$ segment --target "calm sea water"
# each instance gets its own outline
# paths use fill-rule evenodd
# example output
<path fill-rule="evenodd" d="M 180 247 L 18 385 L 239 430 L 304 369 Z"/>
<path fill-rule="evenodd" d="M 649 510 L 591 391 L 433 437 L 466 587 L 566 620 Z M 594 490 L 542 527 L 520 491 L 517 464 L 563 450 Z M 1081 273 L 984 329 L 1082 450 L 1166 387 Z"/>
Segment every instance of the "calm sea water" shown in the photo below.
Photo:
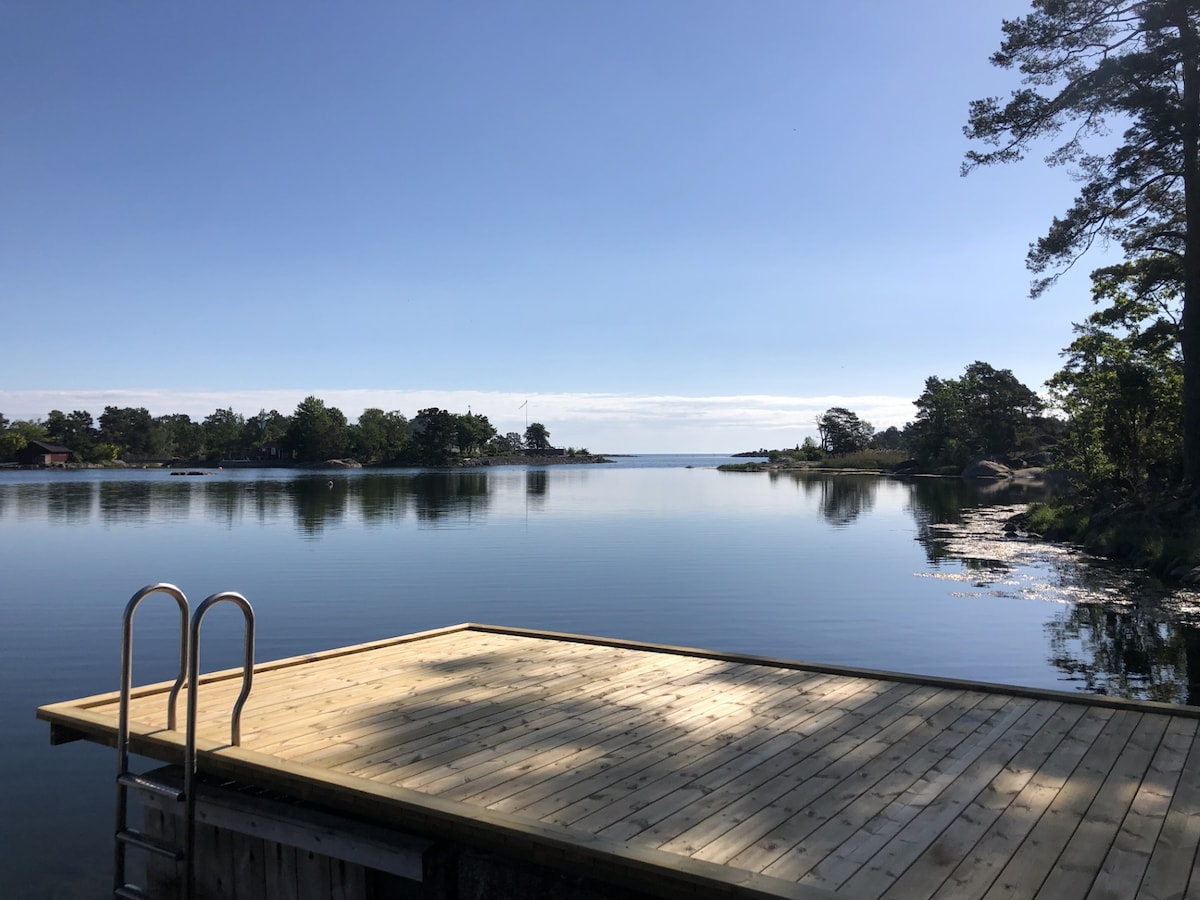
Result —
<path fill-rule="evenodd" d="M 408 470 L 328 472 L 225 470 L 202 476 L 172 476 L 163 471 L 0 472 L 0 791 L 6 815 L 0 816 L 0 892 L 12 897 L 104 897 L 108 892 L 114 753 L 84 742 L 50 748 L 47 726 L 33 718 L 37 705 L 117 688 L 120 614 L 131 593 L 148 582 L 173 581 L 196 603 L 216 590 L 239 590 L 257 609 L 259 659 L 275 658 L 466 621 L 496 623 L 999 682 L 1200 702 L 1200 606 L 1193 594 L 1166 591 L 1058 548 L 1002 539 L 999 525 L 1009 505 L 1037 498 L 1026 488 L 986 492 L 948 479 L 895 480 L 867 475 L 777 475 L 716 472 L 723 457 L 620 457 L 613 465 L 435 471 Z M 142 605 L 136 621 L 135 682 L 162 680 L 173 675 L 175 612 L 166 600 Z M 229 605 L 206 618 L 201 657 L 205 671 L 238 664 L 241 616 Z"/>

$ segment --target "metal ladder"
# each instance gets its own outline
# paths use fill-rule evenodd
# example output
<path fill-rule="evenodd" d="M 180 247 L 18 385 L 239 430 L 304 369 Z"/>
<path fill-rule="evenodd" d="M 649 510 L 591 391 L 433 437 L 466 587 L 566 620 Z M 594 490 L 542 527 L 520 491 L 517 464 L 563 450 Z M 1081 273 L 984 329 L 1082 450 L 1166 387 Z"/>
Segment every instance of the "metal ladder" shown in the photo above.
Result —
<path fill-rule="evenodd" d="M 136 592 L 127 604 L 123 617 L 120 696 L 117 739 L 118 763 L 113 896 L 125 900 L 149 900 L 145 890 L 126 881 L 126 854 L 130 846 L 174 860 L 182 899 L 191 900 L 195 892 L 194 850 L 195 846 L 195 782 L 197 771 L 195 739 L 199 677 L 199 633 L 203 616 L 218 602 L 233 602 L 242 610 L 245 620 L 243 685 L 232 712 L 231 745 L 239 746 L 241 712 L 252 686 L 254 648 L 254 614 L 249 602 L 239 594 L 230 591 L 213 594 L 200 604 L 189 620 L 188 600 L 180 589 L 166 582 L 145 586 Z M 132 627 L 134 611 L 145 598 L 158 592 L 174 598 L 180 610 L 179 648 L 179 672 L 168 696 L 167 729 L 176 730 L 176 705 L 179 692 L 185 683 L 189 686 L 185 728 L 184 773 L 182 789 L 133 772 L 129 769 L 129 707 L 132 691 Z M 184 804 L 182 817 L 184 838 L 181 844 L 170 843 L 130 827 L 128 823 L 128 792 L 130 788 L 148 791 Z"/>

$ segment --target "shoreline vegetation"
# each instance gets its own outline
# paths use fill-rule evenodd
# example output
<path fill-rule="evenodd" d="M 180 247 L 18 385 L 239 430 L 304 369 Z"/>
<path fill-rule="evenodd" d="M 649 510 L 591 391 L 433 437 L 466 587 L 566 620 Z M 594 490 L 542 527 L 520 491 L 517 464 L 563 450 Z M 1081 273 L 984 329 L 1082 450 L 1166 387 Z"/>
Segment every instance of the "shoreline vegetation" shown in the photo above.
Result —
<path fill-rule="evenodd" d="M 962 470 L 924 468 L 912 460 L 895 461 L 894 454 L 865 452 L 807 461 L 776 450 L 768 460 L 752 459 L 746 463 L 719 465 L 718 470 L 729 472 L 809 472 L 827 474 L 873 474 L 896 478 L 945 477 L 982 481 L 1036 484 L 1058 493 L 1050 500 L 1030 504 L 1024 511 L 1008 519 L 1002 527 L 1006 535 L 1074 545 L 1095 556 L 1147 572 L 1165 582 L 1192 587 L 1200 586 L 1200 509 L 1187 491 L 1138 502 L 1113 493 L 1095 495 L 1077 484 L 1078 474 L 1058 466 L 1024 466 L 1021 461 L 978 459 Z M 760 453 L 744 453 L 737 456 L 760 457 Z"/>
<path fill-rule="evenodd" d="M 300 402 L 291 416 L 265 409 L 248 418 L 230 408 L 218 409 L 198 423 L 183 413 L 154 416 L 145 408 L 106 407 L 97 422 L 87 410 L 51 410 L 45 419 L 10 421 L 0 413 L 0 467 L 11 462 L 28 467 L 150 465 L 221 466 L 226 462 L 243 465 L 302 465 L 336 468 L 362 466 L 445 467 L 607 462 L 581 446 L 557 447 L 551 443 L 549 430 L 540 422 L 527 422 L 525 431 L 501 434 L 485 415 L 472 412 L 456 413 L 434 407 L 419 410 L 411 419 L 397 410 L 364 409 L 355 421 L 312 394 Z"/>

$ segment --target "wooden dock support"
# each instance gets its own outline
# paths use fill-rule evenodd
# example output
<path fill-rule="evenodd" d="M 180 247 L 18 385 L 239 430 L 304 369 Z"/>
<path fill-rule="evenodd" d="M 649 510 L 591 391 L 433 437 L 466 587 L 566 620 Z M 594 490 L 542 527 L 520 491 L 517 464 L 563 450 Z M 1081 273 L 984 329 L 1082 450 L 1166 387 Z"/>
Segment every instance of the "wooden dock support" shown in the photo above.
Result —
<path fill-rule="evenodd" d="M 650 900 L 650 896 L 594 879 L 571 874 L 453 842 L 442 842 L 353 820 L 283 796 L 225 782 L 202 781 L 197 798 L 196 882 L 197 900 L 457 900 L 483 897 L 508 900 L 536 897 L 569 897 L 573 900 L 607 900 L 618 895 L 629 900 Z M 179 806 L 149 791 L 133 792 L 143 811 L 143 831 L 168 843 L 179 839 Z M 179 893 L 178 868 L 166 859 L 147 857 L 145 883 L 151 897 L 174 897 Z M 178 767 L 162 767 L 150 775 L 166 784 L 182 784 L 182 774 Z"/>

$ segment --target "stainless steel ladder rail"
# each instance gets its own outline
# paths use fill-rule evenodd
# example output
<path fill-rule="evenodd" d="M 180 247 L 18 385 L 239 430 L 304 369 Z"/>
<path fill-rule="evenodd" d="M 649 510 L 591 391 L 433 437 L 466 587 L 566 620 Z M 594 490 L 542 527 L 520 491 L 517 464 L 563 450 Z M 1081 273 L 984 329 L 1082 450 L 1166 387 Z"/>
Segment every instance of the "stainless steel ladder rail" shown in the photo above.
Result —
<path fill-rule="evenodd" d="M 191 623 L 187 656 L 188 664 L 187 678 L 189 687 L 187 706 L 183 798 L 185 803 L 184 824 L 185 833 L 183 847 L 185 871 L 182 896 L 187 900 L 194 896 L 195 871 L 194 867 L 197 758 L 195 744 L 195 735 L 198 709 L 199 665 L 199 636 L 203 617 L 215 605 L 222 602 L 232 602 L 241 609 L 245 620 L 244 639 L 243 679 L 242 688 L 232 710 L 231 723 L 231 746 L 240 746 L 240 722 L 242 710 L 252 688 L 254 659 L 255 623 L 253 610 L 246 598 L 236 592 L 219 592 L 208 597 L 196 608 Z"/>
<path fill-rule="evenodd" d="M 117 738 L 117 779 L 116 826 L 114 836 L 114 897 L 137 898 L 146 896 L 141 889 L 126 883 L 126 851 L 131 845 L 172 858 L 177 864 L 184 859 L 184 849 L 163 842 L 128 826 L 128 789 L 134 787 L 168 795 L 179 801 L 182 797 L 177 790 L 129 771 L 129 709 L 132 687 L 133 616 L 140 603 L 151 594 L 166 594 L 176 601 L 180 614 L 179 639 L 179 671 L 168 696 L 167 728 L 175 731 L 177 698 L 187 676 L 190 628 L 188 600 L 179 587 L 166 583 L 157 583 L 143 587 L 132 596 L 124 611 L 122 631 L 121 675 Z"/>

